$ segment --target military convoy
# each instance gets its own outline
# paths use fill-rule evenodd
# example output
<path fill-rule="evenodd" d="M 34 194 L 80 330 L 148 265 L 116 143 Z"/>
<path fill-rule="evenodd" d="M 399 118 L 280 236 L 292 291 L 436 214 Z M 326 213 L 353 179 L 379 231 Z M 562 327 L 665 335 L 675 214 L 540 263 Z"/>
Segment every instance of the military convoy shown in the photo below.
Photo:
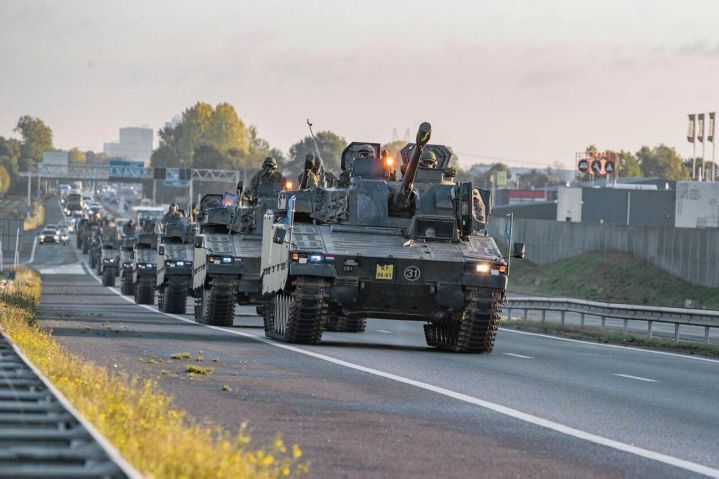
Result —
<path fill-rule="evenodd" d="M 324 331 L 364 332 L 368 317 L 422 322 L 427 345 L 454 352 L 483 353 L 493 350 L 507 283 L 508 263 L 486 230 L 488 193 L 456 179 L 450 164 L 451 152 L 443 145 L 430 144 L 431 128 L 428 123 L 421 124 L 415 141 L 401 150 L 401 178 L 378 143 L 352 142 L 342 151 L 340 180 L 309 182 L 311 162 L 307 162 L 300 189 L 289 191 L 281 181 L 253 182 L 252 195 L 244 195 L 240 184 L 236 194 L 204 195 L 193 225 L 181 215 L 170 221 L 163 220 L 157 249 L 155 234 L 126 235 L 114 261 L 122 276 L 122 294 L 133 294 L 137 304 L 153 304 L 156 289 L 160 311 L 185 314 L 187 294 L 195 298 L 194 317 L 198 323 L 225 326 L 233 324 L 235 304 L 256 304 L 267 336 L 284 342 L 312 344 L 320 342 Z M 110 257 L 112 248 L 102 249 L 103 285 L 114 285 Z M 93 230 L 92 220 L 83 224 L 81 245 L 85 248 Z M 524 245 L 514 244 L 514 256 L 524 257 Z M 153 211 L 151 220 L 154 227 L 157 212 Z"/>

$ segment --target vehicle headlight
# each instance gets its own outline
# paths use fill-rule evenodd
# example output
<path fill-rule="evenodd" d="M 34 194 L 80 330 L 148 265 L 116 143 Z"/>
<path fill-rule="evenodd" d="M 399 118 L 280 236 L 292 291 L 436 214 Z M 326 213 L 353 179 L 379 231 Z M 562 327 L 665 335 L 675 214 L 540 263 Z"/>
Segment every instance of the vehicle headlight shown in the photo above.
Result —
<path fill-rule="evenodd" d="M 322 254 L 317 253 L 313 253 L 309 255 L 309 262 L 312 263 L 320 263 L 323 261 L 323 257 Z"/>
<path fill-rule="evenodd" d="M 475 271 L 478 273 L 485 274 L 490 272 L 491 268 L 490 264 L 488 263 L 479 263 L 475 265 Z"/>
<path fill-rule="evenodd" d="M 137 265 L 138 270 L 139 269 L 145 269 L 145 264 L 139 263 Z"/>

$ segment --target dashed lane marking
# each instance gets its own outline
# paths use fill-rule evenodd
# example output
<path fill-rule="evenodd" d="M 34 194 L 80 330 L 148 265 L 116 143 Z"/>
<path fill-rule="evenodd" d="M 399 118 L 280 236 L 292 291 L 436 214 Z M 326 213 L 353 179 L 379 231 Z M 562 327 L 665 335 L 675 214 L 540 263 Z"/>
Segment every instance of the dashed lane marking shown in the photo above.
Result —
<path fill-rule="evenodd" d="M 381 330 L 379 329 L 375 331 L 377 332 L 385 334 L 393 334 L 392 331 L 385 330 Z"/>
<path fill-rule="evenodd" d="M 629 379 L 653 383 L 660 382 L 657 380 L 652 379 L 648 378 L 645 378 L 631 375 L 615 373 L 612 375 L 616 376 Z"/>
<path fill-rule="evenodd" d="M 155 308 L 147 305 L 138 305 L 151 312 L 158 313 L 173 319 L 225 333 L 244 337 L 276 347 L 308 356 L 341 366 L 412 386 L 484 408 L 509 417 L 516 419 L 572 437 L 634 455 L 707 476 L 719 479 L 719 469 L 714 468 L 646 449 L 630 444 L 608 438 L 549 420 L 502 405 L 420 381 L 342 360 L 252 334 L 221 327 L 199 324 L 192 320 L 179 315 L 161 312 Z M 115 288 L 107 288 L 129 302 L 134 303 L 131 299 L 124 296 Z M 94 277 L 97 282 L 102 281 L 83 263 L 88 273 Z"/>
<path fill-rule="evenodd" d="M 530 356 L 523 355 L 515 353 L 509 353 L 505 352 L 501 354 L 513 357 L 524 359 L 534 359 L 534 357 Z"/>

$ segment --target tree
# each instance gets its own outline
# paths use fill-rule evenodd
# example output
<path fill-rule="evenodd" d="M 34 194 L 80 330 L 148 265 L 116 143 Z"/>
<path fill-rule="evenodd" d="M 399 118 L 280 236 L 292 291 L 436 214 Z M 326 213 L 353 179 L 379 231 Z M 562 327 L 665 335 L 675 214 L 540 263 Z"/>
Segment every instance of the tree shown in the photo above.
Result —
<path fill-rule="evenodd" d="M 217 169 L 228 169 L 232 167 L 231 163 L 221 151 L 212 145 L 203 144 L 197 147 L 194 151 L 192 165 L 194 168 Z"/>
<path fill-rule="evenodd" d="M 232 149 L 238 150 L 245 156 L 249 151 L 247 133 L 244 123 L 239 118 L 233 106 L 228 103 L 219 103 L 215 109 L 210 118 L 207 129 L 202 137 L 202 143 L 212 145 L 220 151 L 226 152 Z"/>
<path fill-rule="evenodd" d="M 635 155 L 630 152 L 622 150 L 616 156 L 618 163 L 618 172 L 620 177 L 638 177 L 642 176 L 642 173 L 640 165 Z"/>
<path fill-rule="evenodd" d="M 643 146 L 637 153 L 637 159 L 639 162 L 643 176 L 648 177 L 655 177 L 680 180 L 683 179 L 689 179 L 691 175 L 691 169 L 686 168 L 683 161 L 674 148 L 661 144 L 654 148 Z"/>
<path fill-rule="evenodd" d="M 185 110 L 182 115 L 182 127 L 179 131 L 179 136 L 177 145 L 179 154 L 184 158 L 191 159 L 196 148 L 205 142 L 205 139 L 214 111 L 211 105 L 203 102 L 198 102 L 193 106 Z"/>
<path fill-rule="evenodd" d="M 341 154 L 347 144 L 345 139 L 330 131 L 322 131 L 315 134 L 319 150 L 324 164 L 325 170 L 339 175 Z M 315 154 L 315 147 L 311 136 L 307 136 L 290 147 L 289 154 L 289 161 L 287 167 L 291 175 L 299 175 L 304 167 L 305 155 L 309 153 Z"/>
<path fill-rule="evenodd" d="M 69 164 L 74 165 L 84 165 L 86 162 L 86 154 L 80 150 L 76 147 L 68 151 Z"/>
<path fill-rule="evenodd" d="M 54 150 L 53 143 L 53 132 L 42 120 L 26 115 L 19 119 L 14 130 L 20 134 L 22 139 L 19 165 L 21 169 L 26 170 L 30 165 L 41 161 L 43 152 Z"/>
<path fill-rule="evenodd" d="M 153 167 L 178 168 L 182 167 L 182 162 L 176 150 L 170 146 L 161 143 L 157 149 L 153 151 L 150 160 L 150 165 Z"/>
<path fill-rule="evenodd" d="M 5 196 L 10 187 L 11 181 L 10 175 L 8 171 L 4 165 L 0 165 L 0 197 Z"/>

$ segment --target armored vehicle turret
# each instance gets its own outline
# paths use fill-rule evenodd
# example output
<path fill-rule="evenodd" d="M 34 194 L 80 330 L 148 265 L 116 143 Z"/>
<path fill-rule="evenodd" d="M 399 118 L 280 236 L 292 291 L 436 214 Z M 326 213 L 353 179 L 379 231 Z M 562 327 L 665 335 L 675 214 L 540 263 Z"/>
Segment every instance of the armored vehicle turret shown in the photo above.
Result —
<path fill-rule="evenodd" d="M 199 231 L 194 240 L 193 275 L 192 287 L 195 300 L 195 318 L 199 323 L 218 325 L 232 325 L 235 304 L 258 304 L 260 299 L 260 263 L 263 215 L 268 209 L 276 207 L 278 193 L 284 185 L 275 182 L 259 184 L 256 198 L 251 204 L 242 201 L 242 186 L 238 187 L 237 195 L 206 195 L 201 201 L 198 225 Z"/>
<path fill-rule="evenodd" d="M 156 239 L 154 233 L 140 233 L 134 246 L 132 262 L 132 274 L 134 298 L 136 304 L 154 304 L 154 294 L 155 290 L 157 267 L 156 269 L 157 254 L 155 248 Z"/>
<path fill-rule="evenodd" d="M 188 219 L 181 212 L 178 216 L 169 218 L 161 224 L 160 242 L 158 250 L 156 287 L 158 291 L 158 308 L 164 312 L 182 314 L 186 312 L 187 297 L 190 291 L 192 275 L 192 261 L 193 249 L 191 225 Z"/>
<path fill-rule="evenodd" d="M 346 331 L 362 331 L 367 317 L 423 321 L 427 345 L 458 352 L 488 352 L 492 350 L 507 282 L 507 264 L 493 239 L 484 233 L 474 215 L 472 186 L 468 183 L 459 183 L 443 172 L 429 166 L 420 166 L 420 158 L 430 136 L 430 124 L 422 123 L 400 182 L 394 180 L 393 168 L 381 162 L 378 144 L 351 143 L 342 154 L 343 173 L 340 182 L 347 188 L 320 188 L 280 193 L 277 210 L 265 215 L 262 261 L 262 289 L 264 301 L 264 323 L 266 335 L 283 341 L 299 343 L 318 343 L 327 326 Z"/>

